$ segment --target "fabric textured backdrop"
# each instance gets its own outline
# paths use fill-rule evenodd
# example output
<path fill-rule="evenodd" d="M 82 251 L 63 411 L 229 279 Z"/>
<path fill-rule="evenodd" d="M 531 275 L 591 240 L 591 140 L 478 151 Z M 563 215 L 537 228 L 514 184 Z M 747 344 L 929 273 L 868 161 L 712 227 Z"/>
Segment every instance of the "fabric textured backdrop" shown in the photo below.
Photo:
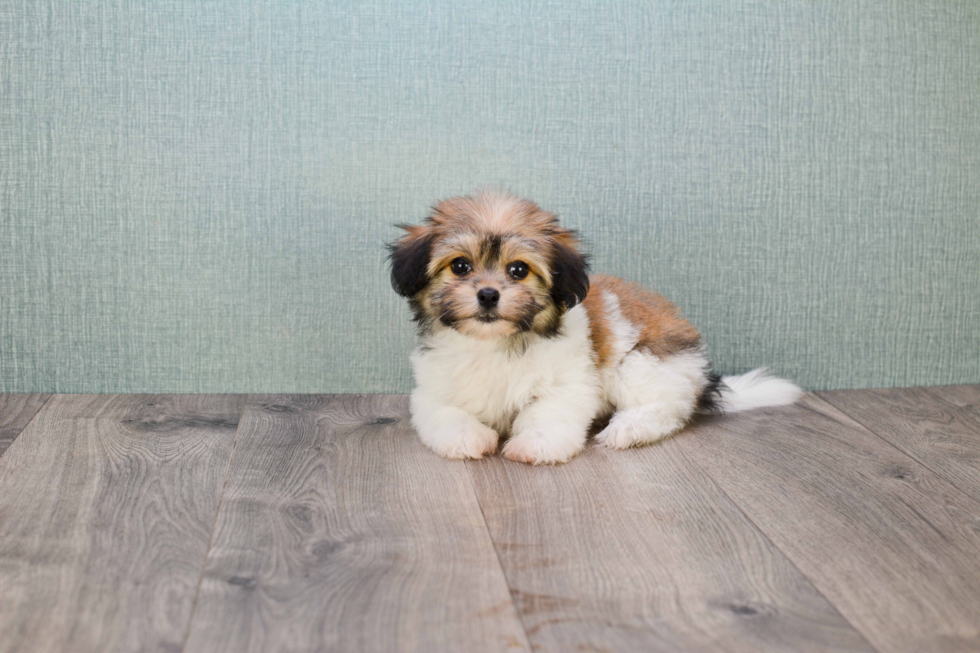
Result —
<path fill-rule="evenodd" d="M 493 184 L 509 187 L 560 213 L 589 243 L 595 268 L 641 282 L 673 299 L 702 330 L 717 368 L 734 373 L 763 363 L 813 389 L 980 381 L 980 2 L 838 0 L 822 2 L 405 2 L 52 2 L 4 0 L 0 16 L 0 391 L 259 391 L 344 392 L 404 391 L 411 386 L 407 355 L 415 339 L 407 309 L 389 288 L 383 243 L 396 235 L 393 222 L 419 220 L 433 200 Z"/>

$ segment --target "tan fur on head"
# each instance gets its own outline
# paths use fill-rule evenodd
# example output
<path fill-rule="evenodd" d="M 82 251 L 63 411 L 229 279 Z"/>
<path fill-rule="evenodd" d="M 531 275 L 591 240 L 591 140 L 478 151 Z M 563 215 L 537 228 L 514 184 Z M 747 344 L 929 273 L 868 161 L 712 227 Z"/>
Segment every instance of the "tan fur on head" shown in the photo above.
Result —
<path fill-rule="evenodd" d="M 407 233 L 391 246 L 392 282 L 397 292 L 409 298 L 421 330 L 452 328 L 466 335 L 484 339 L 506 337 L 531 332 L 548 337 L 557 333 L 563 313 L 585 298 L 588 291 L 587 265 L 573 231 L 560 227 L 555 215 L 539 208 L 535 203 L 498 191 L 487 191 L 474 196 L 456 197 L 439 202 L 422 225 L 402 226 Z M 495 305 L 481 304 L 477 293 L 500 293 Z M 527 271 L 526 277 L 521 274 L 523 265 Z"/>

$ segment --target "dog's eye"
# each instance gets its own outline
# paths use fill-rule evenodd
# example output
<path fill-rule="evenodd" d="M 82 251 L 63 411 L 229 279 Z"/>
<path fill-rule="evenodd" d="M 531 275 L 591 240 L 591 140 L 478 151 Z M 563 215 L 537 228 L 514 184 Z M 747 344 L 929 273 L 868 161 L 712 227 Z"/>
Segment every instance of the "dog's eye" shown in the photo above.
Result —
<path fill-rule="evenodd" d="M 473 270 L 469 261 L 462 257 L 458 257 L 451 262 L 450 266 L 453 273 L 457 276 L 464 276 Z"/>
<path fill-rule="evenodd" d="M 529 274 L 529 268 L 527 264 L 521 261 L 512 262 L 508 267 L 508 274 L 513 278 L 517 280 L 524 279 Z"/>

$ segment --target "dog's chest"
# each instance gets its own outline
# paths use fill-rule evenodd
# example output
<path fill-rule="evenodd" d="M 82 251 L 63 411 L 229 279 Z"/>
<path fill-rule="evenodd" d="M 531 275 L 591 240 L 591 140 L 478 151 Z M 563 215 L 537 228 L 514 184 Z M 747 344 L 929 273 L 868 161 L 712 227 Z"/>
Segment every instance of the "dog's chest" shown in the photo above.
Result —
<path fill-rule="evenodd" d="M 487 421 L 497 423 L 505 421 L 523 407 L 535 399 L 535 393 L 554 379 L 559 370 L 555 369 L 555 361 L 535 347 L 525 351 L 498 348 L 489 343 L 480 342 L 467 346 L 449 346 L 436 353 L 439 360 L 437 374 L 444 374 L 446 382 L 444 391 L 450 403 L 470 412 Z"/>
<path fill-rule="evenodd" d="M 519 411 L 542 395 L 553 392 L 565 384 L 594 384 L 598 383 L 586 333 L 587 323 L 579 324 L 577 309 L 560 337 L 551 338 L 534 338 L 524 347 L 502 346 L 500 342 L 478 340 L 449 332 L 431 340 L 413 356 L 416 380 L 420 386 L 447 403 L 463 409 L 496 428 L 506 430 Z"/>

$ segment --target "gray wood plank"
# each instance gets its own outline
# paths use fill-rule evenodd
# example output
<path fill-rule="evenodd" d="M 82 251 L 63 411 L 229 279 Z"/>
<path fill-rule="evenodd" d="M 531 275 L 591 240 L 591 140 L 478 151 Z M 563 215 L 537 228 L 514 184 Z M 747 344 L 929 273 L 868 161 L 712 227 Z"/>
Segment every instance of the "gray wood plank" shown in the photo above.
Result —
<path fill-rule="evenodd" d="M 686 453 L 721 487 L 869 641 L 883 651 L 976 651 L 980 646 L 980 504 L 821 399 L 809 394 L 798 405 L 705 419 L 699 427 L 677 439 Z"/>
<path fill-rule="evenodd" d="M 924 388 L 906 388 L 851 391 L 821 392 L 820 396 L 849 416 L 980 502 L 980 422 L 963 407 L 958 406 L 948 392 L 944 399 Z"/>
<path fill-rule="evenodd" d="M 225 396 L 131 396 L 54 395 L 0 460 L 0 652 L 123 651 L 178 651 L 188 624 L 233 447 L 235 430 L 245 397 Z"/>
<path fill-rule="evenodd" d="M 538 651 L 673 651 L 696 650 L 757 651 L 843 651 L 872 650 L 869 645 L 702 472 L 688 461 L 675 442 L 623 452 L 591 448 L 564 466 L 530 467 L 496 457 L 468 463 L 500 559 L 532 644 Z"/>
<path fill-rule="evenodd" d="M 967 409 L 972 416 L 980 418 L 980 385 L 955 385 L 951 386 L 935 386 L 924 389 L 934 396 L 946 402 L 961 408 Z"/>
<path fill-rule="evenodd" d="M 225 651 L 499 651 L 527 649 L 526 637 L 512 603 L 464 463 L 443 460 L 423 447 L 408 423 L 407 396 L 252 396 L 246 409 L 186 649 L 189 653 Z"/>
<path fill-rule="evenodd" d="M 30 421 L 50 397 L 50 394 L 0 394 L 0 457 L 5 452 Z"/>

